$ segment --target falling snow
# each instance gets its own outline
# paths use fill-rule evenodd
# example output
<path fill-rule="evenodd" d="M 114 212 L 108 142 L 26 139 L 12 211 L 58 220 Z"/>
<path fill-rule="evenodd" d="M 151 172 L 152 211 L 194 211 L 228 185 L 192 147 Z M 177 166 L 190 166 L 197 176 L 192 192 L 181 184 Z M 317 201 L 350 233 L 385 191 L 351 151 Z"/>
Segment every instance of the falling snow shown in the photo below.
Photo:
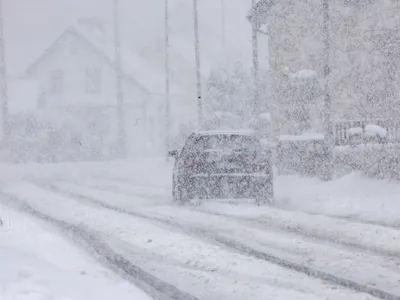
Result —
<path fill-rule="evenodd" d="M 279 0 L 84 0 L 0 0 L 0 300 L 169 299 L 193 300 L 338 299 L 400 299 L 399 259 L 400 255 L 400 30 L 400 4 L 391 0 Z"/>

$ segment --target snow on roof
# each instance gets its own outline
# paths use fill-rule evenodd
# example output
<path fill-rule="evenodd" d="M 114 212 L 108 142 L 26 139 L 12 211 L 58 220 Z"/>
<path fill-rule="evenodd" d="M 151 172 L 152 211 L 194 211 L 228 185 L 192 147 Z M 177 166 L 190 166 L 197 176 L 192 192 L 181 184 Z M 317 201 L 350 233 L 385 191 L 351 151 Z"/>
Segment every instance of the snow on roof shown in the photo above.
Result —
<path fill-rule="evenodd" d="M 147 88 L 154 94 L 165 94 L 166 88 L 166 82 L 164 74 L 160 74 L 156 69 L 148 64 L 145 59 L 141 57 L 130 49 L 122 48 L 121 52 L 123 57 L 122 60 L 125 67 L 125 71 L 127 72 Z M 183 90 L 173 83 L 170 78 L 170 93 L 179 95 L 185 93 Z"/>
<path fill-rule="evenodd" d="M 161 73 L 157 70 L 142 57 L 133 50 L 125 46 L 121 46 L 121 64 L 125 72 L 142 85 L 153 94 L 165 94 L 165 80 L 164 73 Z M 111 35 L 106 32 L 102 32 L 96 28 L 85 26 L 79 24 L 73 27 L 113 61 L 114 56 L 114 43 Z M 184 94 L 184 91 L 172 82 L 170 82 L 170 92 L 173 94 Z"/>
<path fill-rule="evenodd" d="M 255 131 L 254 130 L 246 129 L 229 129 L 223 130 L 225 129 L 221 129 L 217 130 L 214 130 L 198 131 L 197 134 L 202 135 L 255 135 Z"/>

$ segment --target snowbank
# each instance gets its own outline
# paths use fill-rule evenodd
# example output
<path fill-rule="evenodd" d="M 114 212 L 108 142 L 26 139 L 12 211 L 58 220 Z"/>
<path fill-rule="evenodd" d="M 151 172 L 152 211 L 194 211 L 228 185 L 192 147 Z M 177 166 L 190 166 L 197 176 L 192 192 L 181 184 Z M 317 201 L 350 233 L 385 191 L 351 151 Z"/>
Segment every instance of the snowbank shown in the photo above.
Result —
<path fill-rule="evenodd" d="M 119 299 L 131 299 L 144 300 L 150 299 L 141 291 L 96 264 L 94 260 L 59 236 L 49 228 L 28 217 L 10 210 L 0 205 L 0 212 L 4 223 L 0 230 L 0 300 L 36 299 L 71 300 L 79 300 L 94 299 L 98 300 Z"/>
<path fill-rule="evenodd" d="M 370 124 L 365 126 L 365 131 L 366 135 L 373 136 L 377 135 L 381 137 L 386 137 L 387 135 L 387 131 L 386 129 L 382 127 L 377 125 Z"/>
<path fill-rule="evenodd" d="M 379 180 L 368 178 L 359 173 L 353 173 L 336 180 L 326 182 L 313 178 L 304 178 L 293 176 L 277 177 L 276 182 L 277 205 L 285 208 L 314 213 L 346 217 L 387 224 L 400 225 L 400 217 L 398 213 L 400 209 L 400 185 L 384 180 Z"/>

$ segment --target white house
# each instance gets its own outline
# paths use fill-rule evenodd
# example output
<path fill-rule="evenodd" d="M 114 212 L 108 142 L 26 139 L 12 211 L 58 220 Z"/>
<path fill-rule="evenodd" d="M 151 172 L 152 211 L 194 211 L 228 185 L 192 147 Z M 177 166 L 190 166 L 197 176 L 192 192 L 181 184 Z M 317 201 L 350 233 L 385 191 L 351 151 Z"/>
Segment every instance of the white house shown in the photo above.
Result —
<path fill-rule="evenodd" d="M 117 71 L 114 62 L 114 52 L 112 40 L 102 31 L 92 27 L 88 31 L 83 28 L 70 27 L 66 29 L 26 71 L 24 78 L 38 82 L 40 91 L 37 101 L 37 108 L 46 111 L 69 124 L 73 123 L 81 131 L 89 147 L 100 148 L 100 152 L 107 152 L 113 140 L 117 140 L 118 134 L 116 85 Z M 160 140 L 164 140 L 165 133 L 165 114 L 160 108 L 164 98 L 165 82 L 163 75 L 156 71 L 143 59 L 129 49 L 121 47 L 122 60 L 121 69 L 125 121 L 129 155 L 134 156 L 148 154 L 155 149 L 159 149 L 161 145 Z M 185 101 L 185 93 L 172 83 L 171 88 L 171 103 L 173 113 L 172 120 L 178 120 L 181 113 L 178 108 L 182 105 L 178 102 Z"/>

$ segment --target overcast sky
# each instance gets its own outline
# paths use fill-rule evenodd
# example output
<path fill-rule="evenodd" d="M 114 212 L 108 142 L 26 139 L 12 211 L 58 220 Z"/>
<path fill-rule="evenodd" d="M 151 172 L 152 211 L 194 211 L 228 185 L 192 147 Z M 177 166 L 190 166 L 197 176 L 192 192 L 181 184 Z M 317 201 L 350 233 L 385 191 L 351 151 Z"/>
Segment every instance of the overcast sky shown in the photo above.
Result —
<path fill-rule="evenodd" d="M 73 24 L 76 19 L 82 17 L 97 17 L 110 21 L 112 20 L 112 0 L 4 0 L 4 11 L 6 47 L 9 74 L 19 74 L 42 53 L 45 48 L 60 35 L 65 28 Z M 121 25 L 127 37 L 137 45 L 142 46 L 150 41 L 163 38 L 163 10 L 164 0 L 121 0 Z M 240 54 L 242 59 L 251 61 L 251 36 L 250 27 L 245 18 L 251 0 L 225 0 L 226 40 L 229 49 Z M 219 42 L 222 50 L 222 37 L 221 8 L 219 0 L 199 0 L 200 35 L 203 45 L 207 45 L 207 40 Z M 170 0 L 171 10 L 172 30 L 190 41 L 193 32 L 192 15 L 192 0 Z"/>

